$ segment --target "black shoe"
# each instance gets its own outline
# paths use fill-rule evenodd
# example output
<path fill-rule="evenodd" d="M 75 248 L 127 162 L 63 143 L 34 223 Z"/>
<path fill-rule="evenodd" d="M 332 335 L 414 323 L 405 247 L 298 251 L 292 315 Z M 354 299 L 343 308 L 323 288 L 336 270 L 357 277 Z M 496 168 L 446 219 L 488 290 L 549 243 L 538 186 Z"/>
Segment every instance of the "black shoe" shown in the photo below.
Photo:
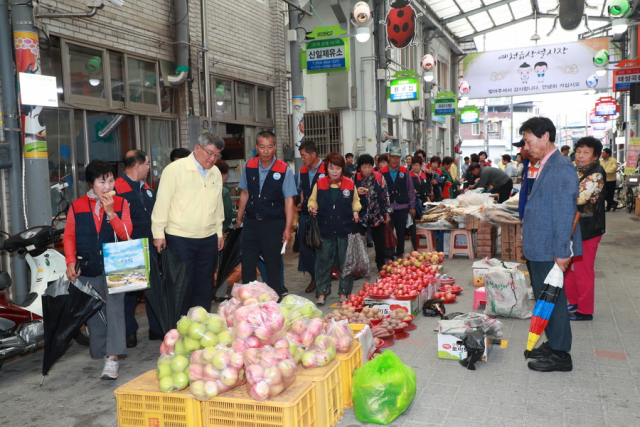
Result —
<path fill-rule="evenodd" d="M 375 247 L 374 246 L 373 242 L 368 242 L 367 245 L 368 249 L 369 248 Z"/>
<path fill-rule="evenodd" d="M 568 305 L 567 308 L 568 311 L 574 311 L 578 309 L 578 305 L 576 304 L 571 304 L 573 305 Z"/>
<path fill-rule="evenodd" d="M 544 358 L 528 362 L 529 369 L 540 372 L 551 372 L 558 371 L 567 372 L 572 370 L 572 360 L 570 354 L 567 353 L 565 358 L 561 358 L 556 355 L 552 353 L 552 354 Z"/>
<path fill-rule="evenodd" d="M 164 339 L 164 335 L 160 332 L 154 332 L 150 330 L 149 333 L 149 340 L 153 341 L 162 340 Z"/>
<path fill-rule="evenodd" d="M 577 311 L 574 312 L 569 314 L 569 320 L 574 321 L 588 321 L 593 320 L 593 315 L 591 315 L 583 314 Z"/>
<path fill-rule="evenodd" d="M 135 333 L 126 336 L 126 348 L 133 348 L 137 346 L 137 334 Z"/>
<path fill-rule="evenodd" d="M 551 349 L 549 346 L 548 342 L 544 342 L 543 344 L 529 352 L 525 351 L 525 358 L 534 359 L 539 359 L 547 357 L 552 354 L 553 354 Z"/>

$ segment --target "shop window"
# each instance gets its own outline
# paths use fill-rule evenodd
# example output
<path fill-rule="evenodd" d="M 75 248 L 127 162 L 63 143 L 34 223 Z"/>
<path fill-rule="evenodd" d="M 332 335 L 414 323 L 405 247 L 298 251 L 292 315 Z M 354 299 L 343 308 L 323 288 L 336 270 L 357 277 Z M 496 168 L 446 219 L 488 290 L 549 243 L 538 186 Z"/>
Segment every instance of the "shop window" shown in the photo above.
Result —
<path fill-rule="evenodd" d="M 111 98 L 113 102 L 124 103 L 125 101 L 125 83 L 124 74 L 123 55 L 118 52 L 109 52 L 110 71 L 111 91 Z"/>
<path fill-rule="evenodd" d="M 161 178 L 162 172 L 166 166 L 170 163 L 170 152 L 177 146 L 176 141 L 176 121 L 149 119 L 150 149 L 151 172 L 150 176 L 152 188 L 156 188 Z"/>
<path fill-rule="evenodd" d="M 51 36 L 49 39 L 48 45 L 41 40 L 40 47 L 42 74 L 49 76 L 55 76 L 56 80 L 58 101 L 64 101 L 63 78 L 61 55 L 60 38 Z"/>
<path fill-rule="evenodd" d="M 85 144 L 84 112 L 80 110 L 74 110 L 74 122 L 73 133 L 74 137 L 72 141 L 75 145 L 75 179 L 76 187 L 73 191 L 76 199 L 81 196 L 84 195 L 87 190 L 86 184 L 85 169 L 87 163 L 87 152 Z"/>
<path fill-rule="evenodd" d="M 157 63 L 143 60 L 131 57 L 127 57 L 128 88 L 129 102 L 137 104 L 143 104 L 153 106 L 153 110 L 157 110 L 158 104 Z"/>
<path fill-rule="evenodd" d="M 400 50 L 400 62 L 402 66 L 409 70 L 415 70 L 416 64 L 415 65 L 416 46 L 409 46 Z"/>
<path fill-rule="evenodd" d="M 329 153 L 342 151 L 342 136 L 341 111 L 328 111 L 326 112 L 310 112 L 304 114 L 304 119 L 305 139 L 313 140 L 316 144 L 318 151 L 318 157 L 323 158 Z"/>
<path fill-rule="evenodd" d="M 446 90 L 449 90 L 449 86 L 448 65 L 443 59 L 439 58 L 437 63 L 438 73 L 437 78 L 437 82 L 440 86 Z"/>
<path fill-rule="evenodd" d="M 63 50 L 66 48 L 68 60 L 69 89 L 70 99 L 96 105 L 106 105 L 106 90 L 104 69 L 105 61 L 105 50 L 69 43 L 65 43 Z"/>
<path fill-rule="evenodd" d="M 232 81 L 213 77 L 211 86 L 213 92 L 212 97 L 213 109 L 215 116 L 221 116 L 224 118 L 234 118 L 233 89 Z"/>
<path fill-rule="evenodd" d="M 258 121 L 263 122 L 273 122 L 273 108 L 272 95 L 273 91 L 270 89 L 261 87 L 257 87 L 257 99 L 258 117 Z"/>
<path fill-rule="evenodd" d="M 44 108 L 42 114 L 44 114 L 47 133 L 47 142 L 49 153 L 48 159 L 49 177 L 50 185 L 65 182 L 71 187 L 73 183 L 71 148 L 69 144 L 71 140 L 71 111 L 59 109 Z M 52 216 L 55 216 L 58 202 L 64 198 L 68 200 L 72 197 L 64 194 L 71 192 L 71 188 L 61 192 L 56 189 L 51 190 L 51 208 Z"/>
<path fill-rule="evenodd" d="M 112 114 L 93 112 L 87 112 L 87 131 L 90 160 L 98 159 L 114 164 L 114 166 L 121 161 L 127 151 L 135 148 L 135 129 L 133 116 L 125 116 L 124 120 L 111 132 L 105 136 L 100 136 L 100 132 L 110 124 L 116 115 Z"/>
<path fill-rule="evenodd" d="M 253 107 L 254 105 L 254 86 L 246 85 L 247 84 L 236 83 L 236 95 L 237 117 L 238 120 L 242 119 L 254 121 L 255 119 L 255 115 Z"/>
<path fill-rule="evenodd" d="M 473 123 L 472 126 L 472 135 L 480 135 L 481 131 L 480 130 L 480 123 Z"/>

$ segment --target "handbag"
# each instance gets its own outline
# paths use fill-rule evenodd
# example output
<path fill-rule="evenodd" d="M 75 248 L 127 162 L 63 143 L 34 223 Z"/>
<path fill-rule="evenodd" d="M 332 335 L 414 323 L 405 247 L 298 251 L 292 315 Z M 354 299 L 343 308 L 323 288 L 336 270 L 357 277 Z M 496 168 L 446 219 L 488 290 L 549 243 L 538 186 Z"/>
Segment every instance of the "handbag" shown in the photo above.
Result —
<path fill-rule="evenodd" d="M 150 273 L 149 267 L 150 263 L 149 254 L 149 242 L 148 238 L 136 239 L 130 239 L 123 241 L 117 241 L 116 235 L 116 242 L 110 243 L 103 243 L 104 273 L 106 277 L 106 281 L 109 294 L 137 291 L 147 289 L 150 287 L 149 277 Z"/>
<path fill-rule="evenodd" d="M 385 226 L 385 247 L 389 249 L 396 248 L 397 244 L 397 239 L 391 226 L 391 223 L 387 223 Z"/>
<path fill-rule="evenodd" d="M 309 249 L 314 250 L 320 249 L 322 246 L 322 239 L 317 219 L 315 216 L 310 216 L 310 217 L 306 224 L 304 243 Z"/>

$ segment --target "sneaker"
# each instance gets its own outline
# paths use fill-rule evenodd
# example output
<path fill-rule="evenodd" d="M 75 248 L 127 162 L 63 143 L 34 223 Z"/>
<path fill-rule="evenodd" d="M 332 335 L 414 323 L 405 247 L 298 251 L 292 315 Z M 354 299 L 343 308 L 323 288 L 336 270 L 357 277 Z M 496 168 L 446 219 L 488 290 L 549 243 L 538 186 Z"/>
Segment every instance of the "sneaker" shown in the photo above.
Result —
<path fill-rule="evenodd" d="M 101 377 L 102 380 L 115 380 L 118 378 L 119 368 L 119 363 L 118 359 L 112 359 L 105 356 L 105 362 Z"/>

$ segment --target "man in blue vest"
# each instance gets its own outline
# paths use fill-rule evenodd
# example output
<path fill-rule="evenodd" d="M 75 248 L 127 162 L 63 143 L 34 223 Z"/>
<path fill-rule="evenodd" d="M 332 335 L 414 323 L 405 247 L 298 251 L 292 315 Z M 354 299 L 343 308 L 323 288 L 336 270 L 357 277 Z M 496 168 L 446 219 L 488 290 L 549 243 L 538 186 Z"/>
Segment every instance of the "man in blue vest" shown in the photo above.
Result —
<path fill-rule="evenodd" d="M 132 150 L 126 153 L 124 160 L 124 174 L 116 179 L 114 188 L 117 194 L 129 202 L 133 230 L 130 237 L 134 239 L 149 238 L 149 250 L 155 253 L 157 249 L 151 244 L 153 239 L 151 228 L 151 215 L 155 201 L 155 195 L 145 180 L 148 175 L 150 167 L 149 157 L 141 150 Z M 126 343 L 127 349 L 137 346 L 137 336 L 138 324 L 135 318 L 135 311 L 141 292 L 127 292 L 124 298 L 125 309 Z M 149 340 L 162 340 L 163 336 L 160 326 L 148 302 L 145 300 L 145 307 L 149 324 Z"/>
<path fill-rule="evenodd" d="M 324 164 L 317 155 L 317 148 L 313 141 L 307 139 L 300 145 L 299 150 L 303 164 L 304 164 L 300 170 L 300 175 L 298 189 L 300 196 L 300 204 L 297 206 L 300 212 L 298 220 L 298 234 L 300 255 L 298 265 L 298 271 L 307 272 L 311 275 L 311 280 L 309 284 L 305 289 L 305 293 L 310 293 L 316 290 L 315 273 L 315 250 L 311 250 L 305 245 L 304 240 L 306 229 L 306 224 L 310 217 L 308 206 L 308 201 L 310 197 L 314 186 L 319 178 L 325 177 L 326 173 Z"/>
<path fill-rule="evenodd" d="M 395 253 L 395 258 L 402 258 L 404 251 L 406 226 L 408 215 L 415 216 L 415 194 L 413 182 L 406 167 L 400 165 L 401 157 L 402 153 L 400 147 L 391 147 L 389 154 L 389 164 L 379 170 L 386 180 L 389 190 L 389 194 L 392 210 L 391 221 L 396 232 L 397 241 L 398 241 Z"/>
<path fill-rule="evenodd" d="M 256 150 L 259 156 L 250 160 L 245 164 L 239 186 L 241 190 L 237 227 L 244 225 L 242 236 L 242 282 L 247 283 L 257 279 L 256 269 L 260 255 L 263 257 L 267 271 L 267 283 L 281 298 L 288 293 L 281 281 L 282 249 L 291 239 L 291 230 L 294 213 L 294 198 L 296 194 L 294 175 L 286 163 L 276 158 L 276 137 L 271 131 L 262 131 L 256 137 Z"/>

